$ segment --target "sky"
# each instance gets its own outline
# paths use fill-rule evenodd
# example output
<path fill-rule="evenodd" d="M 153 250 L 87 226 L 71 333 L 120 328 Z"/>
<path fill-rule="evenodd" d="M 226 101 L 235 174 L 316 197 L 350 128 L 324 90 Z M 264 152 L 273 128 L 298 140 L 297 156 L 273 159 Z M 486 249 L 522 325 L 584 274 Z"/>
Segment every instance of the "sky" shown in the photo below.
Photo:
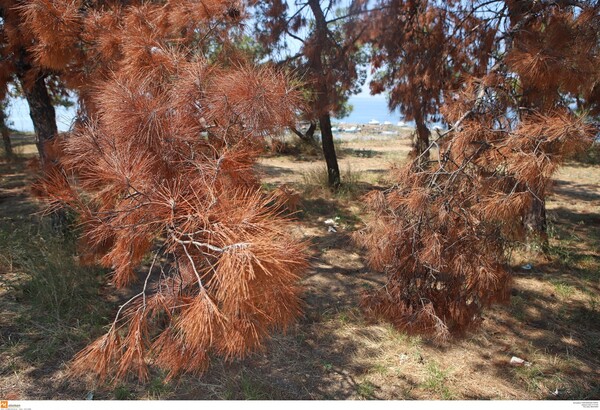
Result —
<path fill-rule="evenodd" d="M 8 126 L 15 130 L 25 132 L 33 132 L 33 125 L 29 113 L 29 107 L 25 99 L 21 98 L 17 98 L 15 99 L 11 99 L 7 108 L 8 114 Z M 59 131 L 63 132 L 68 130 L 76 114 L 76 106 L 70 108 L 56 107 L 56 112 L 57 126 Z"/>

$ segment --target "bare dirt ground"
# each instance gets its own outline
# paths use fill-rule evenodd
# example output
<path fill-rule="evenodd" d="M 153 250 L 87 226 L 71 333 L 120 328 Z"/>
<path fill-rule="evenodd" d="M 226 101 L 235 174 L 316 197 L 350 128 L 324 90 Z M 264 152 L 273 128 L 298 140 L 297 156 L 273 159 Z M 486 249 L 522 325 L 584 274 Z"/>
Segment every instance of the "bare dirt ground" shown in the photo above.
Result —
<path fill-rule="evenodd" d="M 351 233 L 362 226 L 361 195 L 370 189 L 385 186 L 389 166 L 404 162 L 410 146 L 408 138 L 380 137 L 338 143 L 342 176 L 350 183 L 336 196 L 323 187 L 324 167 L 321 159 L 302 154 L 266 156 L 258 166 L 266 190 L 285 184 L 302 193 L 296 233 L 309 241 L 312 265 L 303 280 L 305 313 L 292 330 L 274 336 L 264 351 L 230 364 L 214 359 L 209 371 L 202 377 L 186 376 L 166 384 L 163 373 L 155 372 L 149 384 L 139 384 L 134 381 L 111 387 L 65 377 L 69 359 L 110 321 L 116 305 L 106 300 L 110 290 L 97 273 L 91 287 L 73 277 L 66 288 L 77 287 L 84 296 L 74 310 L 55 309 L 63 314 L 60 321 L 42 315 L 32 282 L 37 276 L 26 273 L 28 266 L 18 262 L 14 244 L 20 241 L 38 244 L 39 220 L 28 215 L 38 207 L 28 196 L 27 184 L 30 179 L 22 163 L 0 164 L 0 215 L 3 224 L 0 239 L 0 303 L 0 397 L 12 399 L 159 399 L 600 399 L 600 166 L 571 163 L 563 167 L 556 177 L 555 192 L 548 203 L 551 243 L 550 257 L 538 260 L 526 260 L 516 252 L 513 260 L 515 277 L 511 303 L 488 311 L 480 329 L 442 346 L 396 331 L 387 324 L 367 322 L 358 306 L 362 290 L 382 284 L 383 276 L 366 268 L 360 250 L 351 242 Z M 508 364 L 513 355 L 529 361 L 531 366 L 513 367 Z M 336 232 L 329 232 L 326 219 L 336 220 Z M 527 262 L 534 266 L 529 270 L 521 269 Z"/>

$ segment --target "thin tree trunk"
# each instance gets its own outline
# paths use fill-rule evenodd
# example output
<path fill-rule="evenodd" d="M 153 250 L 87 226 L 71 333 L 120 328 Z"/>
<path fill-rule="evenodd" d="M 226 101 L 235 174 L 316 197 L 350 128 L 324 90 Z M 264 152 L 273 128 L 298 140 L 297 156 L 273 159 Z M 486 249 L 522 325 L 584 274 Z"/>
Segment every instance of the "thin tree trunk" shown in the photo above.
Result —
<path fill-rule="evenodd" d="M 333 134 L 331 128 L 330 114 L 324 114 L 319 118 L 319 122 L 322 138 L 322 147 L 327 166 L 328 178 L 328 184 L 335 189 L 339 187 L 341 183 L 340 173 L 333 139 Z"/>
<path fill-rule="evenodd" d="M 527 247 L 529 251 L 538 250 L 544 253 L 546 253 L 548 249 L 547 223 L 546 214 L 545 200 L 543 199 L 534 198 L 530 209 L 524 219 L 524 224 L 527 231 Z"/>
<path fill-rule="evenodd" d="M 329 94 L 328 86 L 322 60 L 323 49 L 326 45 L 328 40 L 328 33 L 327 22 L 319 1 L 320 0 L 309 0 L 308 3 L 315 18 L 315 29 L 317 49 L 310 57 L 310 65 L 316 78 L 316 110 L 318 115 L 322 138 L 322 147 L 327 166 L 328 178 L 328 183 L 330 187 L 337 189 L 341 183 L 339 168 L 333 140 L 333 136 L 329 111 Z"/>
<path fill-rule="evenodd" d="M 0 132 L 2 135 L 6 156 L 9 160 L 13 158 L 13 153 L 9 130 L 6 124 L 5 118 L 6 119 L 4 111 L 0 109 Z"/>
<path fill-rule="evenodd" d="M 24 76 L 20 76 L 21 84 L 30 109 L 30 116 L 32 120 L 36 137 L 36 143 L 41 161 L 44 162 L 46 158 L 44 148 L 44 144 L 56 136 L 57 132 L 56 117 L 55 110 L 53 105 L 45 83 L 45 76 L 41 75 L 28 88 L 23 79 Z"/>
<path fill-rule="evenodd" d="M 545 197 L 545 193 L 538 193 L 538 197 L 535 197 L 529 210 L 523 220 L 524 226 L 527 232 L 527 249 L 532 250 L 538 246 L 542 252 L 546 253 L 548 249 L 548 242 L 546 216 Z M 518 25 L 525 15 L 532 12 L 537 2 L 532 0 L 524 0 L 516 2 L 508 2 L 507 7 L 512 26 Z M 523 89 L 522 96 L 520 99 L 520 106 L 532 109 L 540 109 L 543 105 L 543 100 L 537 99 L 532 99 L 531 96 L 537 94 L 532 92 L 535 88 L 535 86 L 526 82 L 521 77 L 521 85 Z"/>
<path fill-rule="evenodd" d="M 420 112 L 417 112 L 415 116 L 416 132 L 416 137 L 413 148 L 414 150 L 415 158 L 420 158 L 419 164 L 422 164 L 429 160 L 430 155 L 427 149 L 429 146 L 429 140 L 430 132 L 428 128 L 425 123 L 424 119 Z"/>

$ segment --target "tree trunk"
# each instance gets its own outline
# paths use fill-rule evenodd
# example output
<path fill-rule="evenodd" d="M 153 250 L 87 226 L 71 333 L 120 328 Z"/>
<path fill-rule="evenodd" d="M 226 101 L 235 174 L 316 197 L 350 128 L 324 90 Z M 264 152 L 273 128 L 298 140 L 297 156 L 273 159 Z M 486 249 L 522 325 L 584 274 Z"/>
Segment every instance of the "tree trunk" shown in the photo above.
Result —
<path fill-rule="evenodd" d="M 547 222 L 546 217 L 545 199 L 543 199 L 533 198 L 532 205 L 529 211 L 524 218 L 524 224 L 527 231 L 527 246 L 528 250 L 532 251 L 539 247 L 540 252 L 546 253 L 548 249 Z"/>
<path fill-rule="evenodd" d="M 36 143 L 41 161 L 44 162 L 46 158 L 44 148 L 44 144 L 56 136 L 57 132 L 56 117 L 55 110 L 53 105 L 45 83 L 45 76 L 41 75 L 28 88 L 23 79 L 24 76 L 19 76 L 24 93 L 30 109 L 30 116 L 32 120 L 36 137 Z"/>
<path fill-rule="evenodd" d="M 316 80 L 316 97 L 315 106 L 317 115 L 318 115 L 322 138 L 322 147 L 327 166 L 328 176 L 328 183 L 331 188 L 337 189 L 341 183 L 339 168 L 333 140 L 333 134 L 331 130 L 331 123 L 329 111 L 329 87 L 332 87 L 327 82 L 327 77 L 322 60 L 323 48 L 327 46 L 328 40 L 328 29 L 326 20 L 319 0 L 309 0 L 308 3 L 315 18 L 315 23 L 316 49 L 309 58 L 309 62 Z"/>
<path fill-rule="evenodd" d="M 523 221 L 527 234 L 527 249 L 531 251 L 537 248 L 546 254 L 548 247 L 548 243 L 546 217 L 545 198 L 545 193 L 537 193 L 538 197 L 534 197 L 531 207 L 525 217 Z M 524 78 L 520 78 L 521 84 L 523 91 L 519 102 L 519 106 L 535 110 L 543 111 L 544 100 L 539 98 L 539 94 L 535 92 L 535 85 L 526 82 Z M 531 0 L 524 0 L 516 2 L 507 2 L 508 13 L 512 26 L 518 25 L 525 15 L 532 12 L 538 2 Z M 537 94 L 538 98 L 530 97 Z M 521 29 L 528 29 L 527 25 Z"/>
<path fill-rule="evenodd" d="M 430 132 L 426 125 L 423 117 L 419 111 L 415 116 L 416 132 L 416 138 L 414 144 L 413 151 L 414 149 L 415 158 L 419 158 L 419 164 L 423 164 L 429 160 L 430 154 L 427 149 L 429 146 L 429 140 Z"/>
<path fill-rule="evenodd" d="M 42 168 L 47 159 L 45 148 L 45 143 L 54 138 L 58 134 L 55 110 L 46 86 L 45 79 L 45 75 L 39 75 L 32 84 L 27 84 L 24 80 L 26 71 L 20 73 L 19 78 L 26 99 L 28 103 L 36 137 L 36 143 Z M 64 236 L 70 230 L 65 209 L 56 209 L 51 214 L 52 226 L 55 232 Z"/>
<path fill-rule="evenodd" d="M 331 128 L 330 114 L 324 114 L 319 118 L 319 122 L 322 138 L 322 147 L 327 166 L 328 178 L 328 184 L 335 189 L 339 187 L 341 183 L 340 173 L 333 139 L 333 134 Z"/>
<path fill-rule="evenodd" d="M 29 106 L 30 114 L 34 128 L 36 145 L 38 150 L 41 165 L 43 170 L 44 163 L 48 160 L 45 150 L 45 143 L 53 139 L 58 133 L 56 121 L 56 113 L 45 82 L 46 75 L 38 72 L 34 81 L 32 82 L 27 78 L 32 68 L 29 62 L 29 57 L 25 48 L 21 48 L 19 59 L 17 63 L 17 76 L 24 94 Z M 58 209 L 51 212 L 52 226 L 56 232 L 64 235 L 69 229 L 67 219 L 67 214 L 65 209 Z"/>
<path fill-rule="evenodd" d="M 5 118 L 6 119 L 4 111 L 0 109 L 0 132 L 2 135 L 6 156 L 9 160 L 13 158 L 13 153 L 9 130 L 6 124 Z"/>

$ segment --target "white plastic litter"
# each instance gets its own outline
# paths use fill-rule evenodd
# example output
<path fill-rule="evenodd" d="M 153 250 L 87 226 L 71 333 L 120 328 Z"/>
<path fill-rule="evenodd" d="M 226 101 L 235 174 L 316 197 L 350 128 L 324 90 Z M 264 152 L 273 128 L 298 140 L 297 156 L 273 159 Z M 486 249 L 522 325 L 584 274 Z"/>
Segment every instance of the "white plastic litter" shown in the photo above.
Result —
<path fill-rule="evenodd" d="M 527 366 L 527 367 L 531 366 L 531 363 L 524 360 L 524 359 L 514 356 L 513 356 L 510 361 L 510 364 L 513 366 Z"/>

